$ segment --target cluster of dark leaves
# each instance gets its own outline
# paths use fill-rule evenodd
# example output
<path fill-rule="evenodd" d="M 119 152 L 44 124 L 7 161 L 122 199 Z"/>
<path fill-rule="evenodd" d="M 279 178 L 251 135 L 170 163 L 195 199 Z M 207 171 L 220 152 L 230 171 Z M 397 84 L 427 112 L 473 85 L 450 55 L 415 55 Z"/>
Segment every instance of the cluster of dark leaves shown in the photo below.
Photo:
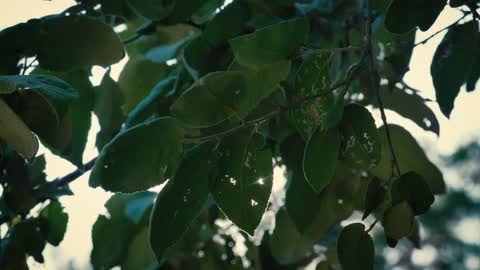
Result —
<path fill-rule="evenodd" d="M 46 243 L 57 245 L 62 240 L 68 219 L 56 197 L 72 194 L 63 182 L 45 180 L 43 158 L 36 155 L 40 142 L 52 152 L 83 169 L 83 154 L 93 111 L 101 125 L 95 143 L 100 153 L 89 179 L 89 185 L 117 193 L 106 204 L 108 215 L 99 217 L 92 230 L 93 248 L 91 258 L 94 269 L 107 269 L 117 266 L 127 269 L 222 269 L 262 267 L 266 269 L 295 269 L 324 257 L 317 269 L 374 269 L 374 245 L 368 229 L 361 223 L 350 224 L 338 234 L 339 223 L 359 210 L 381 222 L 388 245 L 393 247 L 403 238 L 419 246 L 418 217 L 428 211 L 436 195 L 446 192 L 443 176 L 406 129 L 395 125 L 388 125 L 401 174 L 392 173 L 391 154 L 385 133 L 387 126 L 377 128 L 367 105 L 378 107 L 367 70 L 362 61 L 364 50 L 334 51 L 338 47 L 364 47 L 366 1 L 336 0 L 237 0 L 227 5 L 222 0 L 78 0 L 77 4 L 60 14 L 32 20 L 3 30 L 0 34 L 0 124 L 2 184 L 1 213 L 8 230 L 1 242 L 0 263 L 7 269 L 25 269 L 28 255 L 42 263 L 42 251 Z M 380 88 L 385 107 L 411 120 L 424 129 L 439 134 L 440 130 L 436 117 L 419 94 L 399 84 L 407 71 L 414 46 L 415 31 L 429 29 L 445 6 L 447 1 L 373 0 L 373 50 L 382 84 Z M 440 109 L 448 117 L 462 85 L 472 92 L 479 77 L 480 39 L 477 22 L 471 21 L 451 26 L 437 50 L 431 70 Z M 233 236 L 219 230 L 215 220 L 227 218 L 248 238 L 263 231 L 259 226 L 266 210 L 273 207 L 270 201 L 274 166 L 284 167 L 287 180 L 285 206 L 276 212 L 276 228 L 265 236 L 258 247 L 248 240 L 246 255 L 235 253 Z M 126 54 L 129 59 L 116 82 L 107 71 L 99 86 L 94 87 L 89 80 L 92 65 L 109 66 L 121 60 Z M 158 194 L 146 190 L 164 183 Z M 317 53 L 311 48 L 332 49 L 331 53 Z M 39 214 L 33 207 L 48 201 Z M 325 254 L 315 249 L 319 245 L 327 247 Z M 351 79 L 351 69 L 360 70 Z M 116 34 L 114 27 L 127 29 Z M 460 4 L 451 0 L 453 8 Z"/>

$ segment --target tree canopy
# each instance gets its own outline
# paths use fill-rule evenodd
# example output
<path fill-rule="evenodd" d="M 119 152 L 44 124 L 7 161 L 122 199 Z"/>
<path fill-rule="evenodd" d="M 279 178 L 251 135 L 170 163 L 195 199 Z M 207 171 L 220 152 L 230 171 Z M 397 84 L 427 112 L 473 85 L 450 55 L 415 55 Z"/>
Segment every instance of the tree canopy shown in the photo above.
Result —
<path fill-rule="evenodd" d="M 441 33 L 445 34 L 433 57 L 431 71 L 437 102 L 443 114 L 449 118 L 462 87 L 474 92 L 480 73 L 480 42 L 478 0 L 205 0 L 76 0 L 76 4 L 61 13 L 31 20 L 0 31 L 0 224 L 4 224 L 0 244 L 0 269 L 28 269 L 27 258 L 44 263 L 42 252 L 47 243 L 56 246 L 63 240 L 69 218 L 58 198 L 73 195 L 68 185 L 90 170 L 89 186 L 116 193 L 106 203 L 107 215 L 100 215 L 93 227 L 91 262 L 94 269 L 109 269 L 119 265 L 123 269 L 293 269 L 313 264 L 319 269 L 375 269 L 375 248 L 383 246 L 372 239 L 373 228 L 382 228 L 384 243 L 393 248 L 402 240 L 407 240 L 415 247 L 421 247 L 420 218 L 447 189 L 443 175 L 405 127 L 388 123 L 385 110 L 393 110 L 428 132 L 440 135 L 440 125 L 427 100 L 403 81 L 415 48 Z M 75 172 L 53 180 L 46 180 L 44 155 L 37 155 L 39 144 L 78 167 Z M 462 17 L 424 40 L 415 40 L 415 32 L 429 30 L 445 8 L 455 8 L 464 13 Z M 93 112 L 101 125 L 95 141 L 100 156 L 84 164 L 82 159 Z M 281 168 L 287 180 L 284 203 L 273 202 L 274 168 Z M 107 71 L 98 87 L 89 80 L 93 66 L 106 67 Z M 117 81 L 111 78 L 109 67 L 128 56 L 128 60 Z M 341 226 L 355 212 L 363 213 L 363 219 Z M 372 109 L 381 113 L 381 125 L 376 124 Z M 246 239 L 242 252 L 235 246 L 239 238 Z M 219 224 L 226 219 L 233 224 L 223 229 Z M 268 227 L 265 221 L 267 214 L 275 226 Z M 151 190 L 163 184 L 159 193 Z"/>

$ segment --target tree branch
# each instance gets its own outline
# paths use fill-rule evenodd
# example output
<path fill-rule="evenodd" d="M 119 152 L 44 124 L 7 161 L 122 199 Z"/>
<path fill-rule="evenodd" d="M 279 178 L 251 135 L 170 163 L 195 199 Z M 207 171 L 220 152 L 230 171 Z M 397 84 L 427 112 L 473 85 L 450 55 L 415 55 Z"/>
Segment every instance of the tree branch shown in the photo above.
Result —
<path fill-rule="evenodd" d="M 92 169 L 97 159 L 97 157 L 95 157 L 84 165 L 84 166 L 81 170 L 80 168 L 72 172 L 57 180 L 56 183 L 57 188 L 60 188 L 65 186 L 73 182 L 86 173 Z M 4 214 L 0 214 L 0 225 L 10 221 L 11 219 L 10 217 Z M 38 198 L 36 204 L 40 203 L 46 200 L 46 198 Z"/>
<path fill-rule="evenodd" d="M 480 15 L 477 10 L 477 4 L 473 2 L 469 2 L 467 5 L 467 6 L 470 10 L 472 14 L 474 19 L 478 19 L 480 22 Z"/>
<path fill-rule="evenodd" d="M 401 174 L 400 168 L 395 154 L 394 147 L 392 142 L 384 107 L 380 94 L 379 79 L 380 78 L 375 67 L 375 61 L 372 48 L 373 48 L 372 43 L 372 0 L 367 0 L 367 11 L 366 36 L 366 50 L 368 54 L 368 65 L 369 69 L 371 86 L 375 93 L 380 111 L 382 120 L 385 130 L 387 140 L 391 156 L 392 162 L 396 169 L 398 176 L 402 175 Z"/>
<path fill-rule="evenodd" d="M 456 25 L 462 20 L 469 15 L 469 13 L 465 13 L 462 17 L 456 20 L 456 21 L 449 25 L 437 31 L 425 39 L 421 41 L 414 44 L 414 47 L 425 44 L 430 40 L 446 30 L 447 30 Z"/>

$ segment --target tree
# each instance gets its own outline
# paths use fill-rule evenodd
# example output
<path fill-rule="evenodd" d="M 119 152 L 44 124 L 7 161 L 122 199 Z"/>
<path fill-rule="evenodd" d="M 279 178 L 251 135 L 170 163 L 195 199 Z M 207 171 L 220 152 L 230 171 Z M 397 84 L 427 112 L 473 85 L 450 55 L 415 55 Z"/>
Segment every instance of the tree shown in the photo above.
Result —
<path fill-rule="evenodd" d="M 371 230 L 382 226 L 385 237 L 383 242 L 394 248 L 403 238 L 420 248 L 419 217 L 428 212 L 436 196 L 446 192 L 442 173 L 427 157 L 412 135 L 402 126 L 388 124 L 385 109 L 393 110 L 429 132 L 439 133 L 439 123 L 424 99 L 401 80 L 408 69 L 413 48 L 427 42 L 439 33 L 447 32 L 434 56 L 431 69 L 437 100 L 443 114 L 449 116 L 462 85 L 472 92 L 480 76 L 479 0 L 450 0 L 448 5 L 463 12 L 465 16 L 426 39 L 415 43 L 415 32 L 429 29 L 447 4 L 447 0 L 315 0 L 311 1 L 279 0 L 154 0 L 77 0 L 77 4 L 62 13 L 15 25 L 0 32 L 0 178 L 3 189 L 0 201 L 0 222 L 9 228 L 0 242 L 0 269 L 27 269 L 26 259 L 31 256 L 38 262 L 43 262 L 42 251 L 46 244 L 58 245 L 62 240 L 69 219 L 57 197 L 73 194 L 67 186 L 90 169 L 89 185 L 117 193 L 106 203 L 109 216 L 100 215 L 92 229 L 93 250 L 90 258 L 95 269 L 109 269 L 117 265 L 124 269 L 294 269 L 313 263 L 319 269 L 374 269 L 374 247 Z M 53 181 L 46 181 L 44 157 L 36 155 L 40 142 L 55 154 L 78 166 L 78 170 Z M 88 78 L 94 65 L 108 67 L 126 56 L 130 57 L 117 82 L 107 73 L 98 87 L 93 87 Z M 101 128 L 95 140 L 100 155 L 86 164 L 81 163 L 92 112 L 98 117 Z M 270 204 L 274 166 L 283 168 L 288 179 L 285 206 Z M 261 220 L 266 210 L 275 215 L 275 230 L 262 236 Z M 343 228 L 339 224 L 355 211 L 361 211 L 368 223 L 355 222 Z M 383 125 L 378 129 L 367 107 L 380 110 Z M 240 238 L 249 238 L 243 255 L 233 247 Z M 234 224 L 222 229 L 218 224 L 225 218 Z M 161 184 L 165 185 L 158 194 L 148 190 Z M 112 29 L 124 25 L 127 30 L 118 34 Z M 319 251 L 318 244 L 328 249 Z"/>

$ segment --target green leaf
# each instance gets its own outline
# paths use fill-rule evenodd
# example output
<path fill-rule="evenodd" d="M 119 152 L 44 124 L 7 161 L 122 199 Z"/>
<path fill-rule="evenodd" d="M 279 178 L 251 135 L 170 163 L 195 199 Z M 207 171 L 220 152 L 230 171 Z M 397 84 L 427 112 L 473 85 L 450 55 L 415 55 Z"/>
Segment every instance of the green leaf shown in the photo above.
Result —
<path fill-rule="evenodd" d="M 420 231 L 420 227 L 419 223 L 417 219 L 414 219 L 414 221 L 412 231 L 410 235 L 408 236 L 408 240 L 413 244 L 415 248 L 420 249 L 421 247 Z"/>
<path fill-rule="evenodd" d="M 95 65 L 108 66 L 120 61 L 124 56 L 124 51 L 122 43 L 111 27 L 91 17 L 71 15 L 66 17 L 58 16 L 53 16 L 43 20 L 39 27 L 38 46 L 35 50 L 39 61 L 42 68 L 60 71 L 70 70 L 76 67 L 87 67 Z"/>
<path fill-rule="evenodd" d="M 162 24 L 171 25 L 177 24 L 181 22 L 187 21 L 191 18 L 193 13 L 199 9 L 206 0 L 167 0 L 170 1 L 175 1 L 176 3 L 173 9 L 170 13 L 169 16 L 161 21 Z M 160 1 L 156 0 L 154 1 Z"/>
<path fill-rule="evenodd" d="M 64 212 L 62 206 L 58 200 L 52 200 L 48 206 L 43 209 L 40 213 L 40 219 L 42 223 L 42 232 L 46 235 L 46 239 L 51 245 L 58 246 L 63 239 L 65 234 L 69 218 L 68 214 Z"/>
<path fill-rule="evenodd" d="M 306 141 L 313 133 L 317 127 L 324 129 L 328 128 L 325 124 L 325 122 L 330 110 L 335 106 L 335 101 L 334 96 L 330 94 L 329 88 L 331 84 L 330 75 L 331 57 L 323 55 L 317 55 L 309 58 L 302 63 L 295 77 L 293 98 L 294 102 L 303 102 L 292 113 L 293 120 L 298 131 Z M 319 95 L 319 98 L 304 101 L 305 98 Z"/>
<path fill-rule="evenodd" d="M 440 131 L 439 123 L 434 113 L 426 103 L 427 101 L 416 93 L 409 94 L 403 89 L 394 88 L 390 90 L 384 87 L 381 95 L 385 108 L 395 111 L 402 116 L 411 120 L 425 130 L 434 132 L 435 134 L 439 135 Z M 373 105 L 378 107 L 377 102 Z"/>
<path fill-rule="evenodd" d="M 167 61 L 175 58 L 177 54 L 177 53 L 191 38 L 192 37 L 188 36 L 183 39 L 173 44 L 167 45 L 159 46 L 152 48 L 145 53 L 145 58 L 153 62 L 158 63 L 166 62 Z"/>
<path fill-rule="evenodd" d="M 302 45 L 306 37 L 308 29 L 306 18 L 297 18 L 266 27 L 250 34 L 241 36 L 230 40 L 230 46 L 231 46 L 237 62 L 242 65 L 252 67 L 265 64 L 271 64 L 286 59 L 294 54 L 297 49 Z"/>
<path fill-rule="evenodd" d="M 359 170 L 367 170 L 376 167 L 380 161 L 382 154 L 381 140 L 372 115 L 365 107 L 357 104 L 350 104 L 345 107 L 343 118 L 340 124 L 340 129 L 342 141 L 342 144 L 340 152 L 340 158 L 350 167 Z"/>
<path fill-rule="evenodd" d="M 20 89 L 31 89 L 37 92 L 48 100 L 51 106 L 54 108 L 57 115 L 57 122 L 63 117 L 68 108 L 68 104 L 73 100 L 78 97 L 77 91 L 71 87 L 68 83 L 57 77 L 48 75 L 37 75 L 33 74 L 31 75 L 22 75 L 0 76 L 0 93 L 4 94 L 11 93 Z"/>
<path fill-rule="evenodd" d="M 418 26 L 423 31 L 428 30 L 433 24 L 447 3 L 447 0 L 393 0 L 388 9 L 385 20 L 385 25 L 388 30 L 394 33 L 405 33 Z"/>
<path fill-rule="evenodd" d="M 37 124 L 33 130 L 39 137 L 42 142 L 52 153 L 68 160 L 78 167 L 83 167 L 83 155 L 91 123 L 91 114 L 94 104 L 94 90 L 89 78 L 89 71 L 78 69 L 67 72 L 53 72 L 37 69 L 32 72 L 40 74 L 55 76 L 62 79 L 78 91 L 78 97 L 69 105 L 68 110 L 59 124 L 55 123 L 55 125 L 51 126 Z"/>
<path fill-rule="evenodd" d="M 362 220 L 366 219 L 367 217 L 383 203 L 385 199 L 386 191 L 378 177 L 373 177 L 373 179 L 369 182 L 367 192 L 365 198 L 365 208 L 364 213 L 362 217 Z"/>
<path fill-rule="evenodd" d="M 386 210 L 382 222 L 384 227 L 385 235 L 394 240 L 398 240 L 411 234 L 414 218 L 414 213 L 412 209 L 406 201 L 401 203 L 397 204 Z"/>
<path fill-rule="evenodd" d="M 101 84 L 94 89 L 95 101 L 93 110 L 98 119 L 100 127 L 100 131 L 97 133 L 96 140 L 96 147 L 100 150 L 120 131 L 125 118 L 122 111 L 121 106 L 124 100 L 121 90 L 115 81 L 111 78 L 109 74 L 106 74 L 103 78 Z"/>
<path fill-rule="evenodd" d="M 218 177 L 212 183 L 210 188 L 211 192 L 219 207 L 226 216 L 241 229 L 248 233 L 249 235 L 253 235 L 266 209 L 272 186 L 273 169 L 271 151 L 267 149 L 263 149 L 263 138 L 258 134 L 252 133 L 251 129 L 246 131 L 238 132 L 223 139 L 219 147 L 220 157 L 218 171 Z"/>
<path fill-rule="evenodd" d="M 339 156 L 340 142 L 340 136 L 339 132 L 336 128 L 323 131 L 318 127 L 310 138 L 306 146 L 303 161 L 303 170 L 307 181 L 317 193 L 321 192 L 330 182 L 335 173 L 337 162 Z"/>
<path fill-rule="evenodd" d="M 155 113 L 156 110 L 161 99 L 166 97 L 170 95 L 177 81 L 176 77 L 169 76 L 165 79 L 159 82 L 147 96 L 129 113 L 125 122 L 125 127 L 128 128 L 135 125 L 139 124 L 150 116 Z"/>
<path fill-rule="evenodd" d="M 121 270 L 139 270 L 158 269 L 158 263 L 156 258 L 148 242 L 149 238 L 149 229 L 146 225 L 140 232 L 135 235 L 129 245 L 128 251 L 125 258 L 121 265 Z"/>
<path fill-rule="evenodd" d="M 171 14 L 176 4 L 177 0 L 126 0 L 133 9 L 136 12 L 140 15 L 150 20 L 160 20 L 165 18 Z"/>
<path fill-rule="evenodd" d="M 405 201 L 409 204 L 413 211 L 415 215 L 419 215 L 423 214 L 427 212 L 434 201 L 434 196 L 430 190 L 429 186 L 421 176 L 414 172 L 407 172 L 392 184 L 391 191 L 391 196 L 392 204 L 394 205 Z"/>
<path fill-rule="evenodd" d="M 37 139 L 30 129 L 18 116 L 9 106 L 3 99 L 0 99 L 0 138 L 12 147 L 19 154 L 26 159 L 30 159 L 36 156 L 39 146 L 39 144 Z"/>
<path fill-rule="evenodd" d="M 177 167 L 178 162 L 182 153 L 183 130 L 179 128 L 176 121 L 171 118 L 158 118 L 158 119 L 142 124 L 135 126 L 120 133 L 108 144 L 104 147 L 97 160 L 90 176 L 89 183 L 91 187 L 101 187 L 108 191 L 129 193 L 148 189 L 162 183 L 167 178 L 173 175 Z"/>
<path fill-rule="evenodd" d="M 142 220 L 144 218 L 145 214 L 150 207 L 153 206 L 154 200 L 157 194 L 153 192 L 143 192 L 141 193 L 136 193 L 135 195 L 140 194 L 137 196 L 129 200 L 125 208 L 125 214 L 130 220 L 136 224 L 139 224 Z"/>
<path fill-rule="evenodd" d="M 125 209 L 131 200 L 143 197 L 145 193 L 142 192 L 131 195 L 123 194 L 118 194 L 114 195 L 106 202 L 105 206 L 108 212 L 108 217 L 104 215 L 99 216 L 92 228 L 92 238 L 93 248 L 91 254 L 91 262 L 94 269 L 109 269 L 117 265 L 120 265 L 125 259 L 132 240 L 139 228 L 125 215 Z"/>
<path fill-rule="evenodd" d="M 287 211 L 282 208 L 277 213 L 275 219 L 275 228 L 272 235 L 269 238 L 269 245 L 272 255 L 275 259 L 275 260 L 281 264 L 293 264 L 308 256 L 313 248 L 313 241 L 305 237 L 297 231 L 295 225 L 288 215 Z"/>
<path fill-rule="evenodd" d="M 175 176 L 166 185 L 160 192 L 156 200 L 151 217 L 150 224 L 150 243 L 155 254 L 160 262 L 164 256 L 168 249 L 173 245 L 182 237 L 199 214 L 203 208 L 208 198 L 209 192 L 208 188 L 212 167 L 215 161 L 211 152 L 211 145 L 202 145 L 188 153 L 179 168 Z"/>
<path fill-rule="evenodd" d="M 133 110 L 151 91 L 159 81 L 163 80 L 167 75 L 169 71 L 168 67 L 163 63 L 155 63 L 141 57 L 136 57 L 129 60 L 120 74 L 118 82 L 125 99 L 125 104 L 123 108 L 124 113 L 126 114 Z"/>
<path fill-rule="evenodd" d="M 477 44 L 477 39 L 480 39 L 480 35 L 477 34 L 478 30 L 478 25 L 476 21 L 454 26 L 449 30 L 435 52 L 432 62 L 431 69 L 431 73 L 436 94 L 437 101 L 443 114 L 448 117 L 453 109 L 455 99 L 460 91 L 460 87 L 467 81 L 474 63 L 475 57 L 471 57 L 478 51 Z"/>
<path fill-rule="evenodd" d="M 365 226 L 360 223 L 355 223 L 347 226 L 343 229 L 338 238 L 337 247 L 337 255 L 343 270 L 374 270 L 374 246 L 373 241 L 369 234 L 365 230 Z"/>
<path fill-rule="evenodd" d="M 401 170 L 406 172 L 413 171 L 422 176 L 428 184 L 433 194 L 440 194 L 445 192 L 445 183 L 441 172 L 427 157 L 423 150 L 418 144 L 413 136 L 406 130 L 402 127 L 395 125 L 389 125 L 393 145 L 399 166 Z M 382 158 L 377 167 L 370 171 L 375 175 L 384 180 L 390 179 L 391 171 L 391 156 L 385 134 L 385 127 L 381 127 L 378 132 L 383 135 L 381 137 L 383 153 Z"/>
<path fill-rule="evenodd" d="M 248 7 L 245 3 L 241 2 L 233 2 L 233 3 L 224 8 L 218 13 L 215 16 L 206 26 L 203 32 L 203 36 L 212 46 L 216 47 L 226 42 L 226 40 L 233 38 L 237 36 L 243 32 L 245 27 L 245 22 L 248 21 L 249 16 L 249 12 Z"/>
<path fill-rule="evenodd" d="M 171 107 L 171 111 L 174 116 L 185 124 L 192 127 L 206 127 L 216 125 L 230 117 L 234 117 L 237 119 L 242 119 L 260 103 L 264 99 L 270 95 L 275 89 L 278 83 L 286 79 L 290 69 L 290 62 L 286 61 L 282 61 L 275 64 L 263 66 L 258 70 L 242 70 L 218 72 L 212 73 L 202 78 L 181 96 L 176 101 Z"/>
<path fill-rule="evenodd" d="M 203 76 L 207 75 L 209 73 L 217 71 L 227 70 L 231 63 L 233 57 L 229 47 L 225 46 L 215 47 L 202 35 L 199 35 L 190 41 L 183 50 L 182 59 L 187 69 L 194 80 L 197 81 Z"/>
<path fill-rule="evenodd" d="M 285 205 L 289 214 L 298 230 L 307 238 L 314 242 L 323 239 L 332 227 L 339 222 L 349 217 L 353 211 L 353 200 L 358 191 L 358 178 L 350 174 L 348 170 L 342 166 L 337 166 L 336 173 L 331 182 L 320 194 L 315 193 L 300 171 L 295 170 L 288 186 Z"/>

